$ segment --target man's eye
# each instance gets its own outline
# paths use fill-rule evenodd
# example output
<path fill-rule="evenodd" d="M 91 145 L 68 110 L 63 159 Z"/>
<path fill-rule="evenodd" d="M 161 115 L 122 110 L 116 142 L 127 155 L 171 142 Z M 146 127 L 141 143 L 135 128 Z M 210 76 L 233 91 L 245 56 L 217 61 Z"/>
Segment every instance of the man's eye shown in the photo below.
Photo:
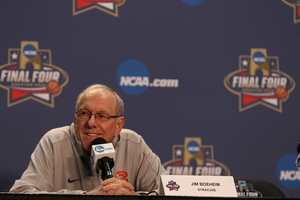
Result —
<path fill-rule="evenodd" d="M 89 115 L 89 113 L 85 111 L 81 111 L 80 115 L 84 116 Z"/>
<path fill-rule="evenodd" d="M 98 117 L 101 118 L 108 118 L 107 115 L 103 114 L 98 114 Z"/>

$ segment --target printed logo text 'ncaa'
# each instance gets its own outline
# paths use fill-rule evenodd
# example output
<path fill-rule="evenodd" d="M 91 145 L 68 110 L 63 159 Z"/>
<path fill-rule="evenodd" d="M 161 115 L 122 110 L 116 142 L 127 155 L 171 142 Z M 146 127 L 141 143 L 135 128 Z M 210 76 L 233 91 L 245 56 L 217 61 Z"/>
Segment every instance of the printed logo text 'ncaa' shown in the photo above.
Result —
<path fill-rule="evenodd" d="M 295 154 L 286 154 L 288 155 L 284 155 L 278 162 L 276 171 L 277 177 L 281 184 L 290 189 L 296 189 L 300 188 L 300 172 L 297 167 L 295 163 L 295 160 L 299 158 L 296 157 L 299 155 Z"/>
<path fill-rule="evenodd" d="M 125 93 L 133 95 L 137 95 L 142 93 L 149 87 L 175 88 L 179 88 L 179 80 L 177 79 L 161 79 L 155 78 L 152 83 L 151 81 L 150 83 L 150 74 L 147 67 L 141 61 L 133 59 L 131 59 L 122 63 L 119 67 L 117 71 L 117 76 L 116 74 L 117 81 L 120 87 Z"/>

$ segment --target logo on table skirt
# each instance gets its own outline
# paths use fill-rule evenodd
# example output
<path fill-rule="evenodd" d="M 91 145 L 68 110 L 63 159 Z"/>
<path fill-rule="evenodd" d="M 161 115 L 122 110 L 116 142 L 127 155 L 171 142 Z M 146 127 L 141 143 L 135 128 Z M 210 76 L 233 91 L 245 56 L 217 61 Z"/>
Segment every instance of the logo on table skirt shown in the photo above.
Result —
<path fill-rule="evenodd" d="M 235 184 L 236 189 L 238 197 L 244 197 L 261 198 L 262 196 L 263 195 L 259 192 L 253 189 L 253 187 L 251 183 L 247 183 L 247 182 L 243 180 L 239 180 L 237 184 Z"/>

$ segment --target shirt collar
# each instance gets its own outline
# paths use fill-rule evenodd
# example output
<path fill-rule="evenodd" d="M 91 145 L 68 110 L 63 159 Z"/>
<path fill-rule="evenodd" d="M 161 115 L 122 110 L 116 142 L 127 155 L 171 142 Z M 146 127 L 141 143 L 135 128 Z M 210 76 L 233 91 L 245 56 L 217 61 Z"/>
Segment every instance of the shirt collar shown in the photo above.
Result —
<path fill-rule="evenodd" d="M 74 127 L 74 123 L 72 123 L 70 127 L 70 131 L 72 139 L 76 149 L 80 156 L 81 157 L 87 155 L 85 154 L 89 154 L 83 147 L 82 143 L 77 140 L 79 139 L 77 139 Z"/>

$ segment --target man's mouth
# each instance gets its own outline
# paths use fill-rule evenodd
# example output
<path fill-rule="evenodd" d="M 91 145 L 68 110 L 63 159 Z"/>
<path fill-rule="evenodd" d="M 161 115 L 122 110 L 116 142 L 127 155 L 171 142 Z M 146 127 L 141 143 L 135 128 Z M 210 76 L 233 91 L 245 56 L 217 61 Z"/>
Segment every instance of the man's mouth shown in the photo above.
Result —
<path fill-rule="evenodd" d="M 90 137 L 96 137 L 101 135 L 101 133 L 97 133 L 90 131 L 88 131 L 84 133 L 86 135 Z"/>
<path fill-rule="evenodd" d="M 86 135 L 94 137 L 100 135 L 98 134 L 88 134 Z"/>

